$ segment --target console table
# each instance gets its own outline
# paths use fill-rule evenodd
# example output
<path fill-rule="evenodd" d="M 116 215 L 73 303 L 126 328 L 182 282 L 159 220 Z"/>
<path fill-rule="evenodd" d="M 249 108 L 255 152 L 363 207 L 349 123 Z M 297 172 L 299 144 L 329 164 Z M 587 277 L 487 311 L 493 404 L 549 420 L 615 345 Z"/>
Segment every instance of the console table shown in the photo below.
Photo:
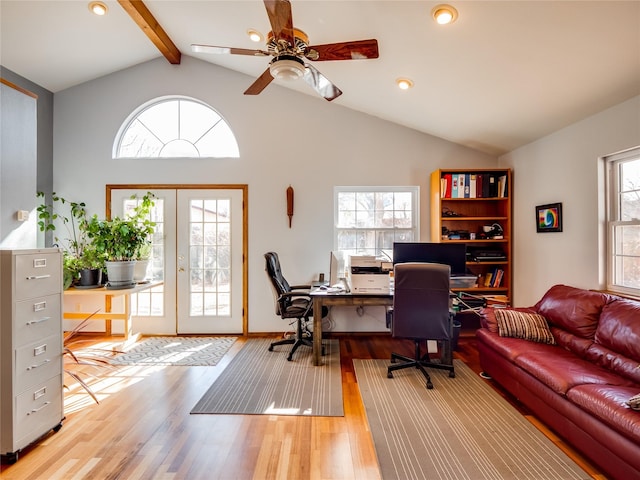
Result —
<path fill-rule="evenodd" d="M 63 311 L 63 318 L 73 320 L 83 320 L 89 317 L 93 320 L 106 320 L 105 326 L 107 335 L 112 335 L 111 324 L 112 320 L 124 320 L 124 333 L 125 339 L 128 339 L 131 333 L 131 321 L 130 302 L 131 294 L 137 293 L 163 284 L 162 280 L 153 282 L 138 284 L 133 287 L 125 289 L 108 289 L 104 287 L 89 289 L 80 289 L 72 287 L 64 291 L 64 298 L 83 296 L 92 296 L 99 295 L 104 297 L 104 311 L 96 313 L 90 312 L 75 312 Z M 112 298 L 121 296 L 124 297 L 124 306 L 122 312 L 112 312 Z"/>
<path fill-rule="evenodd" d="M 393 306 L 393 294 L 365 294 L 343 293 L 330 293 L 325 290 L 317 289 L 313 289 L 310 293 L 313 300 L 313 356 L 314 366 L 322 365 L 322 307 L 341 306 Z"/>

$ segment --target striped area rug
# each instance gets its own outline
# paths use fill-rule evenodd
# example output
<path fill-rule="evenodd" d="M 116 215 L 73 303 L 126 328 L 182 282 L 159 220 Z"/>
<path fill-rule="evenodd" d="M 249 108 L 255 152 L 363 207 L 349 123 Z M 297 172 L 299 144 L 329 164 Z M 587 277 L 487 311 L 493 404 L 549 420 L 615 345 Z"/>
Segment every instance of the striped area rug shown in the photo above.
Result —
<path fill-rule="evenodd" d="M 265 338 L 263 339 L 249 339 L 204 395 L 192 409 L 191 414 L 260 414 L 281 415 L 344 416 L 343 404 L 339 344 L 338 340 L 324 340 L 325 349 L 324 366 L 314 367 L 312 360 L 312 348 L 303 346 L 297 350 L 292 361 L 286 361 L 291 345 L 276 347 L 273 352 L 268 351 L 269 344 L 275 339 Z"/>
<path fill-rule="evenodd" d="M 417 369 L 410 369 L 394 372 L 394 378 L 387 379 L 388 360 L 354 360 L 356 375 L 374 441 L 383 480 L 460 479 L 478 480 L 485 479 L 542 480 L 587 479 L 591 478 L 513 407 L 461 361 L 455 360 L 456 378 L 450 378 L 445 370 L 428 369 L 434 385 L 432 390 L 426 390 L 424 377 Z"/>
<path fill-rule="evenodd" d="M 236 337 L 185 337 L 165 336 L 163 337 L 149 337 L 135 343 L 129 350 L 110 359 L 110 363 L 114 365 L 148 365 L 187 366 L 215 366 L 235 342 Z"/>

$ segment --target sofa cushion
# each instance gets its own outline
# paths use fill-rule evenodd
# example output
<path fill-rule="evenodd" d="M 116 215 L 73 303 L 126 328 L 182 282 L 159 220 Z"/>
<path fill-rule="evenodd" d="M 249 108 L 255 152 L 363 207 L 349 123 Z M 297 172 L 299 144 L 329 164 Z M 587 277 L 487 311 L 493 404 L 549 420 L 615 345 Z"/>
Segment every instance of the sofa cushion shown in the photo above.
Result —
<path fill-rule="evenodd" d="M 556 347 L 546 344 L 536 343 L 521 339 L 506 337 L 500 337 L 497 332 L 491 332 L 487 329 L 483 328 L 476 331 L 476 336 L 480 342 L 484 343 L 510 361 L 515 363 L 515 359 L 521 354 L 525 352 L 533 352 L 541 358 L 552 353 Z"/>
<path fill-rule="evenodd" d="M 552 344 L 556 343 L 545 318 L 541 315 L 534 313 L 521 312 L 510 309 L 496 309 L 495 314 L 498 326 L 498 331 L 500 336 L 505 337 L 521 338 L 527 340 L 541 343 Z"/>
<path fill-rule="evenodd" d="M 595 342 L 640 364 L 640 302 L 616 297 L 616 299 L 605 306 L 602 310 L 597 330 L 595 336 Z"/>
<path fill-rule="evenodd" d="M 640 445 L 640 412 L 632 410 L 626 403 L 633 393 L 638 393 L 640 387 L 601 385 L 581 385 L 571 389 L 567 394 L 568 399 L 612 428 L 636 443 Z"/>
<path fill-rule="evenodd" d="M 610 299 L 608 295 L 601 293 L 572 287 L 564 285 L 555 285 L 548 290 L 534 308 L 536 312 L 544 316 L 551 324 L 564 329 L 582 338 L 594 338 L 601 310 Z"/>
<path fill-rule="evenodd" d="M 635 383 L 595 365 L 558 346 L 548 346 L 549 350 L 543 356 L 536 350 L 522 352 L 514 360 L 515 364 L 559 394 L 565 395 L 568 390 L 578 385 L 591 384 L 633 386 Z"/>
<path fill-rule="evenodd" d="M 587 358 L 587 354 L 588 350 L 594 343 L 593 339 L 589 339 L 578 336 L 566 330 L 553 326 L 551 326 L 551 331 L 558 345 L 567 349 L 576 354 L 582 358 Z"/>

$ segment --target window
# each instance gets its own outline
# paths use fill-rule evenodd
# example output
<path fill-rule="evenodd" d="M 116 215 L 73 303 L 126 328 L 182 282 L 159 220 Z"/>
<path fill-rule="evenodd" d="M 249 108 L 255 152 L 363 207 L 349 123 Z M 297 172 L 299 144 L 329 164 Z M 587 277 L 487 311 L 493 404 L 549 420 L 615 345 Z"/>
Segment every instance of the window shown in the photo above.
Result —
<path fill-rule="evenodd" d="M 144 104 L 131 114 L 121 127 L 114 144 L 113 158 L 157 158 L 161 157 L 184 158 L 212 157 L 217 158 L 228 157 L 239 158 L 238 145 L 228 124 L 213 108 L 195 99 L 184 97 L 163 97 Z"/>
<path fill-rule="evenodd" d="M 606 166 L 608 191 L 607 226 L 608 237 L 607 246 L 607 288 L 611 290 L 634 295 L 640 295 L 640 147 L 635 149 L 605 158 Z"/>
<path fill-rule="evenodd" d="M 343 251 L 348 255 L 392 255 L 393 242 L 411 242 L 419 238 L 419 187 L 334 187 L 334 249 Z"/>

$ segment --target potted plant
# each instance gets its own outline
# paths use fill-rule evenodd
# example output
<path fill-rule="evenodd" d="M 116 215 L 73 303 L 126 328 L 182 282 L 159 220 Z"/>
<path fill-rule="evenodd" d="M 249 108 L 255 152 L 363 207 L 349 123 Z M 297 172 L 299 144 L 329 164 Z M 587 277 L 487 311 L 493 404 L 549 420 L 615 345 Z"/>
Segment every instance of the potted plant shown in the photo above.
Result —
<path fill-rule="evenodd" d="M 53 242 L 63 249 L 63 268 L 64 288 L 66 289 L 73 285 L 87 288 L 100 285 L 100 275 L 104 266 L 104 257 L 96 250 L 87 234 L 88 221 L 85 203 L 69 201 L 53 192 L 50 203 L 43 202 L 37 207 L 38 217 L 38 225 L 41 231 L 45 232 L 50 231 L 54 233 Z M 61 238 L 55 234 L 56 228 L 62 224 L 67 233 L 67 238 Z M 46 194 L 38 191 L 37 196 L 44 199 Z"/>
<path fill-rule="evenodd" d="M 92 241 L 98 253 L 105 258 L 108 281 L 107 288 L 129 288 L 135 285 L 134 278 L 135 263 L 143 247 L 151 242 L 151 236 L 154 231 L 155 223 L 151 221 L 149 214 L 154 205 L 153 194 L 147 193 L 130 213 L 125 218 L 115 217 L 109 220 L 100 219 L 95 215 L 89 219 L 86 229 L 88 236 Z"/>

